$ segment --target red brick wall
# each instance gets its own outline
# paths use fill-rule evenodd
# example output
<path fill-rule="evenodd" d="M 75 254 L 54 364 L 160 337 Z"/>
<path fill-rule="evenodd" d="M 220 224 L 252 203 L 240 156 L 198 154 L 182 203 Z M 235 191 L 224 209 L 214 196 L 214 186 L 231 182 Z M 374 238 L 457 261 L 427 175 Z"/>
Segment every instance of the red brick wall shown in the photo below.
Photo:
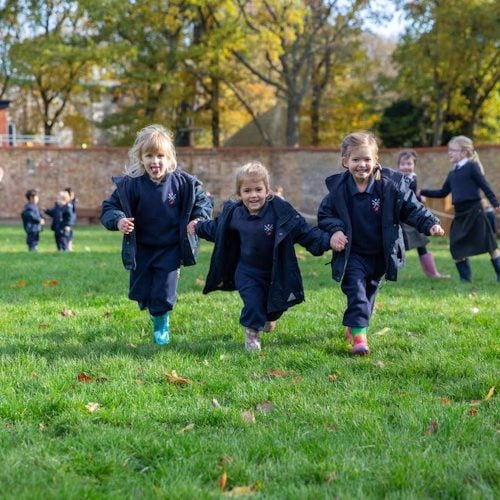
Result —
<path fill-rule="evenodd" d="M 113 189 L 111 176 L 120 175 L 127 159 L 127 150 L 123 148 L 91 148 L 87 149 L 73 148 L 34 147 L 30 148 L 0 148 L 0 163 L 5 173 L 3 181 L 0 185 L 0 219 L 17 219 L 25 202 L 24 194 L 27 189 L 36 188 L 40 190 L 40 205 L 44 207 L 52 206 L 58 191 L 70 185 L 76 192 L 80 209 L 99 207 L 103 199 L 109 196 Z M 273 186 L 283 185 L 285 197 L 300 211 L 315 216 L 319 202 L 326 193 L 324 178 L 341 168 L 338 150 L 329 149 L 287 148 L 272 149 L 244 148 L 197 149 L 182 148 L 178 150 L 179 164 L 202 180 L 206 189 L 214 195 L 217 204 L 233 196 L 234 188 L 233 173 L 240 165 L 251 160 L 259 160 L 269 167 L 272 177 Z M 445 147 L 428 149 L 417 149 L 418 157 L 417 171 L 421 187 L 436 188 L 441 186 L 450 167 Z M 500 171 L 497 161 L 500 145 L 478 147 L 478 152 L 486 171 L 486 175 L 496 194 L 500 197 Z M 398 150 L 381 150 L 381 165 L 394 167 Z"/>

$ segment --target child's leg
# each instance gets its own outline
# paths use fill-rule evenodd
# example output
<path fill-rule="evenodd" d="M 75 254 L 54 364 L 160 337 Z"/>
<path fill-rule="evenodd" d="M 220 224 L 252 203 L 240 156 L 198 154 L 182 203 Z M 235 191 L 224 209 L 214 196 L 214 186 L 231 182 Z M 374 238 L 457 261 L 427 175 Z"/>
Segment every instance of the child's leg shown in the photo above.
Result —
<path fill-rule="evenodd" d="M 418 247 L 417 250 L 422 269 L 425 275 L 431 278 L 435 278 L 439 279 L 444 278 L 450 278 L 450 275 L 443 275 L 438 272 L 433 255 L 430 251 L 429 253 L 427 249 L 424 245 L 423 247 Z"/>
<path fill-rule="evenodd" d="M 352 254 L 349 259 L 341 286 L 342 290 L 347 298 L 347 308 L 344 314 L 343 324 L 346 326 L 346 337 L 353 347 L 352 352 L 359 355 L 368 354 L 369 350 L 366 338 L 366 333 L 371 317 L 375 303 L 375 299 L 379 289 L 381 278 L 384 272 L 384 264 L 383 259 L 379 256 L 361 256 L 356 254 Z"/>
<path fill-rule="evenodd" d="M 240 323 L 245 329 L 246 342 L 245 343 L 247 350 L 260 350 L 260 336 L 259 331 L 264 329 L 267 319 L 267 301 L 269 290 L 269 273 L 261 272 L 239 265 L 235 274 L 235 283 L 243 303 L 243 307 L 240 316 Z"/>

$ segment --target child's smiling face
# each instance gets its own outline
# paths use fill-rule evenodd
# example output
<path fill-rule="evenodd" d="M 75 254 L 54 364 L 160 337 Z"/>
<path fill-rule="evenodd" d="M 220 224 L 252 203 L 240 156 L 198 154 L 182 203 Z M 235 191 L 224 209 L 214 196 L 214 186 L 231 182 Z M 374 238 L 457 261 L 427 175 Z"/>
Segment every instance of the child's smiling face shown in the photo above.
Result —
<path fill-rule="evenodd" d="M 355 147 L 350 150 L 348 156 L 342 158 L 342 163 L 344 167 L 348 169 L 357 185 L 366 185 L 377 163 L 378 158 L 374 153 L 373 148 L 366 146 L 358 146 L 360 147 Z"/>
<path fill-rule="evenodd" d="M 413 157 L 409 156 L 408 157 L 404 157 L 400 159 L 399 166 L 399 170 L 405 175 L 410 175 L 414 172 L 415 168 L 415 161 Z"/>
<path fill-rule="evenodd" d="M 250 214 L 255 215 L 259 212 L 264 205 L 269 192 L 265 184 L 264 180 L 253 178 L 244 178 L 241 183 L 238 194 Z"/>
<path fill-rule="evenodd" d="M 141 162 L 143 165 L 147 174 L 148 174 L 153 181 L 158 182 L 162 180 L 167 174 L 168 170 L 168 161 L 165 152 L 161 150 L 155 151 L 146 151 L 141 154 Z"/>

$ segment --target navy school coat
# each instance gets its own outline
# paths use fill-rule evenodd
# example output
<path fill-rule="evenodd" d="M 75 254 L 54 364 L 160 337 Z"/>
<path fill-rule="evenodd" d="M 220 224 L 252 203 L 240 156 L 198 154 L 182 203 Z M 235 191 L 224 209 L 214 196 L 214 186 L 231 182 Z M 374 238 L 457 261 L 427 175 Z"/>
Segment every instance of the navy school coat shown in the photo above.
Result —
<path fill-rule="evenodd" d="M 404 241 L 400 221 L 417 228 L 419 232 L 429 235 L 431 227 L 440 223 L 439 219 L 432 214 L 416 197 L 415 193 L 410 188 L 408 179 L 399 172 L 388 168 L 381 168 L 381 179 L 377 182 L 381 183 L 382 203 L 382 236 L 387 280 L 397 281 L 397 271 L 405 265 L 405 256 Z M 331 233 L 341 230 L 348 237 L 348 244 L 342 252 L 334 252 L 332 262 L 332 275 L 333 279 L 340 282 L 343 277 L 348 259 L 351 251 L 352 227 L 347 201 L 349 194 L 347 182 L 351 172 L 346 171 L 330 176 L 325 180 L 329 193 L 322 201 L 318 210 L 318 226 L 322 229 Z"/>
<path fill-rule="evenodd" d="M 211 204 L 201 187 L 201 182 L 195 177 L 189 174 L 178 167 L 175 171 L 169 174 L 177 177 L 181 188 L 181 209 L 182 215 L 179 227 L 179 239 L 181 246 L 181 265 L 188 266 L 196 264 L 196 260 L 199 244 L 198 238 L 194 235 L 187 235 L 187 224 L 195 218 L 206 219 L 211 217 L 212 209 Z M 117 186 L 111 197 L 102 203 L 102 209 L 100 219 L 102 224 L 109 230 L 118 230 L 117 224 L 120 219 L 126 217 L 134 217 L 131 207 L 131 189 L 138 179 L 127 176 L 111 178 Z M 135 232 L 123 236 L 122 251 L 122 259 L 124 267 L 130 271 L 136 268 L 136 239 Z"/>
<path fill-rule="evenodd" d="M 294 243 L 299 243 L 314 255 L 322 255 L 330 246 L 330 234 L 310 225 L 287 201 L 275 196 L 268 203 L 276 215 L 276 228 L 271 275 L 271 283 L 267 306 L 267 312 L 284 311 L 294 305 L 304 301 L 304 293 L 301 275 L 294 248 Z M 195 230 L 200 237 L 215 243 L 211 259 L 210 266 L 203 293 L 207 293 L 218 290 L 227 291 L 236 290 L 234 277 L 239 258 L 239 252 L 240 244 L 238 235 L 228 228 L 235 208 L 242 205 L 242 201 L 229 201 L 224 204 L 221 214 L 215 219 L 211 221 L 199 221 Z"/>

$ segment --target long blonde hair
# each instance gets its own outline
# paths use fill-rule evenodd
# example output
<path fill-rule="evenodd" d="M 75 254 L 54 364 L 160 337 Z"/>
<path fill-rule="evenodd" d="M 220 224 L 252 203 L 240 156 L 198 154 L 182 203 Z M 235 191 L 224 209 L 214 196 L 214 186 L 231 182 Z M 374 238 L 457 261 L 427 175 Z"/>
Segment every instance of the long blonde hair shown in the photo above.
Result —
<path fill-rule="evenodd" d="M 130 177 L 139 177 L 145 173 L 145 169 L 141 161 L 142 154 L 150 152 L 155 153 L 159 151 L 165 153 L 168 162 L 167 171 L 168 173 L 175 171 L 177 167 L 176 153 L 173 141 L 172 133 L 167 129 L 161 125 L 157 124 L 152 124 L 142 129 L 138 132 L 134 143 L 128 153 L 128 161 L 124 173 Z"/>
<path fill-rule="evenodd" d="M 482 164 L 477 153 L 474 148 L 473 141 L 469 138 L 463 135 L 459 135 L 451 138 L 448 144 L 449 145 L 455 144 L 459 147 L 461 151 L 465 153 L 468 158 L 478 164 L 482 174 L 485 174 L 483 165 Z"/>

